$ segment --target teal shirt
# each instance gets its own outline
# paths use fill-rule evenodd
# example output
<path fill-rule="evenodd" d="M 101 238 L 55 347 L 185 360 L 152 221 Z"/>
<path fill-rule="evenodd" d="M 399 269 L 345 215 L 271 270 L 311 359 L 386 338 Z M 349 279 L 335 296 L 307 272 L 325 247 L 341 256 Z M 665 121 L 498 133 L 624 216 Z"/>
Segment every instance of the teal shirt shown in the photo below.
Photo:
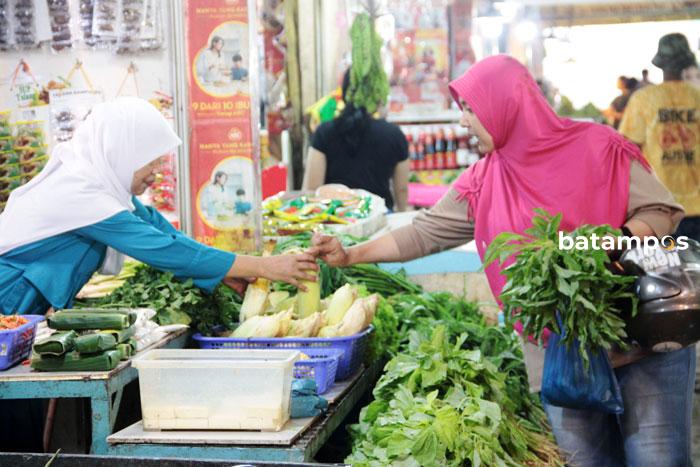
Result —
<path fill-rule="evenodd" d="M 135 212 L 123 211 L 103 221 L 14 249 L 0 256 L 0 314 L 44 314 L 49 307 L 60 308 L 70 308 L 77 293 L 100 266 L 104 258 L 107 246 L 163 271 L 170 271 L 179 279 L 193 279 L 195 285 L 209 292 L 223 279 L 235 260 L 234 254 L 200 244 L 178 231 L 154 209 L 144 206 L 134 197 Z"/>

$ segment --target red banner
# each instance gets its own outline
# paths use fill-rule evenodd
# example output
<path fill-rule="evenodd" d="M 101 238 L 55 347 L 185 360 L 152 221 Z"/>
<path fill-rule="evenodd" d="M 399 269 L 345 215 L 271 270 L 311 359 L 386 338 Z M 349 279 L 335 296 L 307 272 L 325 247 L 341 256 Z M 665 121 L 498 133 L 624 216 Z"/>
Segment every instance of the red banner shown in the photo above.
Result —
<path fill-rule="evenodd" d="M 256 237 L 260 231 L 260 181 L 258 175 L 259 155 L 256 150 L 252 130 L 256 110 L 251 98 L 251 81 L 257 58 L 249 29 L 249 0 L 187 0 L 186 23 L 189 89 L 189 113 L 191 130 L 190 149 L 190 177 L 194 234 L 198 241 L 231 251 L 250 252 L 256 248 Z"/>

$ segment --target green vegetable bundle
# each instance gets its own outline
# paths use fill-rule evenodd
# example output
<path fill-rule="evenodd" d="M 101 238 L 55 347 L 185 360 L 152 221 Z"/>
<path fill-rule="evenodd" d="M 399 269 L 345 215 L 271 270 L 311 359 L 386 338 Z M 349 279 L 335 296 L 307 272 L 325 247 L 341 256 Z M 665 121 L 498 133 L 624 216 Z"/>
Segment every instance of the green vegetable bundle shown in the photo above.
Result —
<path fill-rule="evenodd" d="M 371 17 L 366 12 L 357 15 L 350 29 L 350 36 L 352 43 L 352 64 L 350 74 L 350 84 L 345 100 L 357 107 L 364 107 L 370 115 L 377 111 L 378 106 L 384 104 L 389 94 L 389 82 L 382 65 L 381 55 L 382 39 L 375 30 Z"/>
<path fill-rule="evenodd" d="M 452 340 L 445 326 L 439 325 L 430 333 L 412 331 L 408 347 L 390 361 L 374 391 L 375 400 L 361 411 L 359 424 L 351 427 L 354 442 L 352 455 L 345 461 L 355 466 L 396 465 L 415 466 L 466 465 L 479 466 L 564 465 L 550 436 L 542 432 L 530 421 L 515 413 L 506 386 L 506 375 L 478 349 L 465 348 L 469 338 L 466 334 Z"/>
<path fill-rule="evenodd" d="M 177 324 L 187 324 L 193 326 L 206 335 L 210 334 L 213 326 L 222 325 L 229 329 L 233 329 L 238 321 L 238 315 L 242 299 L 235 291 L 224 285 L 218 285 L 211 295 L 194 285 L 192 280 L 182 281 L 177 280 L 172 273 L 162 272 L 145 265 L 140 265 L 133 276 L 127 279 L 125 283 L 108 296 L 95 300 L 81 300 L 76 306 L 96 308 L 136 308 L 145 307 L 157 310 L 156 319 L 160 325 Z"/>
<path fill-rule="evenodd" d="M 625 323 L 621 316 L 621 303 L 631 303 L 634 315 L 636 311 L 636 297 L 631 288 L 635 277 L 615 274 L 608 268 L 610 261 L 604 249 L 566 250 L 559 248 L 559 232 L 562 215 L 553 216 L 538 208 L 533 219 L 533 226 L 522 235 L 513 233 L 502 233 L 496 237 L 487 250 L 484 261 L 485 267 L 498 260 L 502 263 L 517 254 L 515 261 L 503 270 L 507 280 L 500 297 L 507 322 L 520 321 L 523 326 L 523 332 L 541 340 L 547 328 L 562 334 L 556 316 L 558 311 L 566 332 L 563 342 L 570 345 L 578 339 L 580 355 L 588 365 L 587 347 L 593 352 L 610 349 L 612 345 L 626 347 Z M 619 236 L 621 232 L 609 226 L 584 225 L 569 233 L 574 238 L 585 237 L 591 241 L 593 237 Z"/>

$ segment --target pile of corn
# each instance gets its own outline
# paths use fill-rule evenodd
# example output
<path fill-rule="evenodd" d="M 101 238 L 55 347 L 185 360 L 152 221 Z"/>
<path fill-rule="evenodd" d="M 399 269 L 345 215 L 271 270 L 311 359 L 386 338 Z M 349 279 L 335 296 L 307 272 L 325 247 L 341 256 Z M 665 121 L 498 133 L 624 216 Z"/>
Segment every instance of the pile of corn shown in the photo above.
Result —
<path fill-rule="evenodd" d="M 242 338 L 256 337 L 261 338 L 290 337 L 320 337 L 324 338 L 350 336 L 361 332 L 372 323 L 377 309 L 378 298 L 376 294 L 365 297 L 359 297 L 358 290 L 350 284 L 346 284 L 335 291 L 333 295 L 324 300 L 320 300 L 320 284 L 316 282 L 306 283 L 307 291 L 299 291 L 294 297 L 285 291 L 271 292 L 269 281 L 259 279 L 248 288 L 240 312 L 241 324 L 231 333 L 231 337 Z"/>

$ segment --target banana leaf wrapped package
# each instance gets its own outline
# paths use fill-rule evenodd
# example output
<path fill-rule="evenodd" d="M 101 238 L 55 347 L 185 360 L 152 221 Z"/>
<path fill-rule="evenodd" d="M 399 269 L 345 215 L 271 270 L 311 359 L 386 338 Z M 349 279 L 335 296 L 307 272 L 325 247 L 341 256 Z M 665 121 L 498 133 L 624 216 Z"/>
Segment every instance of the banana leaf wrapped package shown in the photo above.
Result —
<path fill-rule="evenodd" d="M 129 316 L 121 313 L 107 313 L 79 312 L 71 311 L 69 312 L 61 311 L 48 318 L 48 326 L 53 329 L 60 330 L 101 330 L 124 329 L 129 327 Z"/>
<path fill-rule="evenodd" d="M 76 339 L 78 336 L 76 332 L 71 330 L 71 331 L 58 332 L 51 335 L 48 339 L 41 343 L 34 345 L 33 349 L 37 354 L 58 357 L 74 349 Z"/>
<path fill-rule="evenodd" d="M 75 347 L 78 352 L 82 354 L 91 354 L 103 352 L 103 351 L 115 349 L 117 345 L 117 341 L 115 336 L 109 333 L 94 332 L 82 335 L 77 338 L 75 342 Z"/>
<path fill-rule="evenodd" d="M 70 352 L 60 357 L 41 356 L 32 360 L 31 365 L 32 368 L 39 371 L 108 371 L 113 369 L 120 363 L 121 353 L 117 350 L 110 350 L 102 353 L 90 355 L 82 355 L 76 351 Z"/>
<path fill-rule="evenodd" d="M 100 333 L 108 334 L 112 335 L 115 339 L 117 344 L 125 343 L 126 342 L 135 335 L 136 328 L 135 326 L 131 326 L 125 329 L 113 329 L 101 330 Z"/>
<path fill-rule="evenodd" d="M 122 344 L 118 344 L 116 348 L 117 350 L 120 354 L 121 360 L 127 360 L 133 356 L 134 350 L 131 344 L 129 343 L 124 343 Z"/>
<path fill-rule="evenodd" d="M 119 314 L 126 315 L 129 320 L 129 326 L 134 325 L 138 317 L 138 313 L 133 310 L 122 308 L 80 308 L 78 309 L 69 309 L 61 310 L 61 313 L 86 313 L 109 314 Z"/>

